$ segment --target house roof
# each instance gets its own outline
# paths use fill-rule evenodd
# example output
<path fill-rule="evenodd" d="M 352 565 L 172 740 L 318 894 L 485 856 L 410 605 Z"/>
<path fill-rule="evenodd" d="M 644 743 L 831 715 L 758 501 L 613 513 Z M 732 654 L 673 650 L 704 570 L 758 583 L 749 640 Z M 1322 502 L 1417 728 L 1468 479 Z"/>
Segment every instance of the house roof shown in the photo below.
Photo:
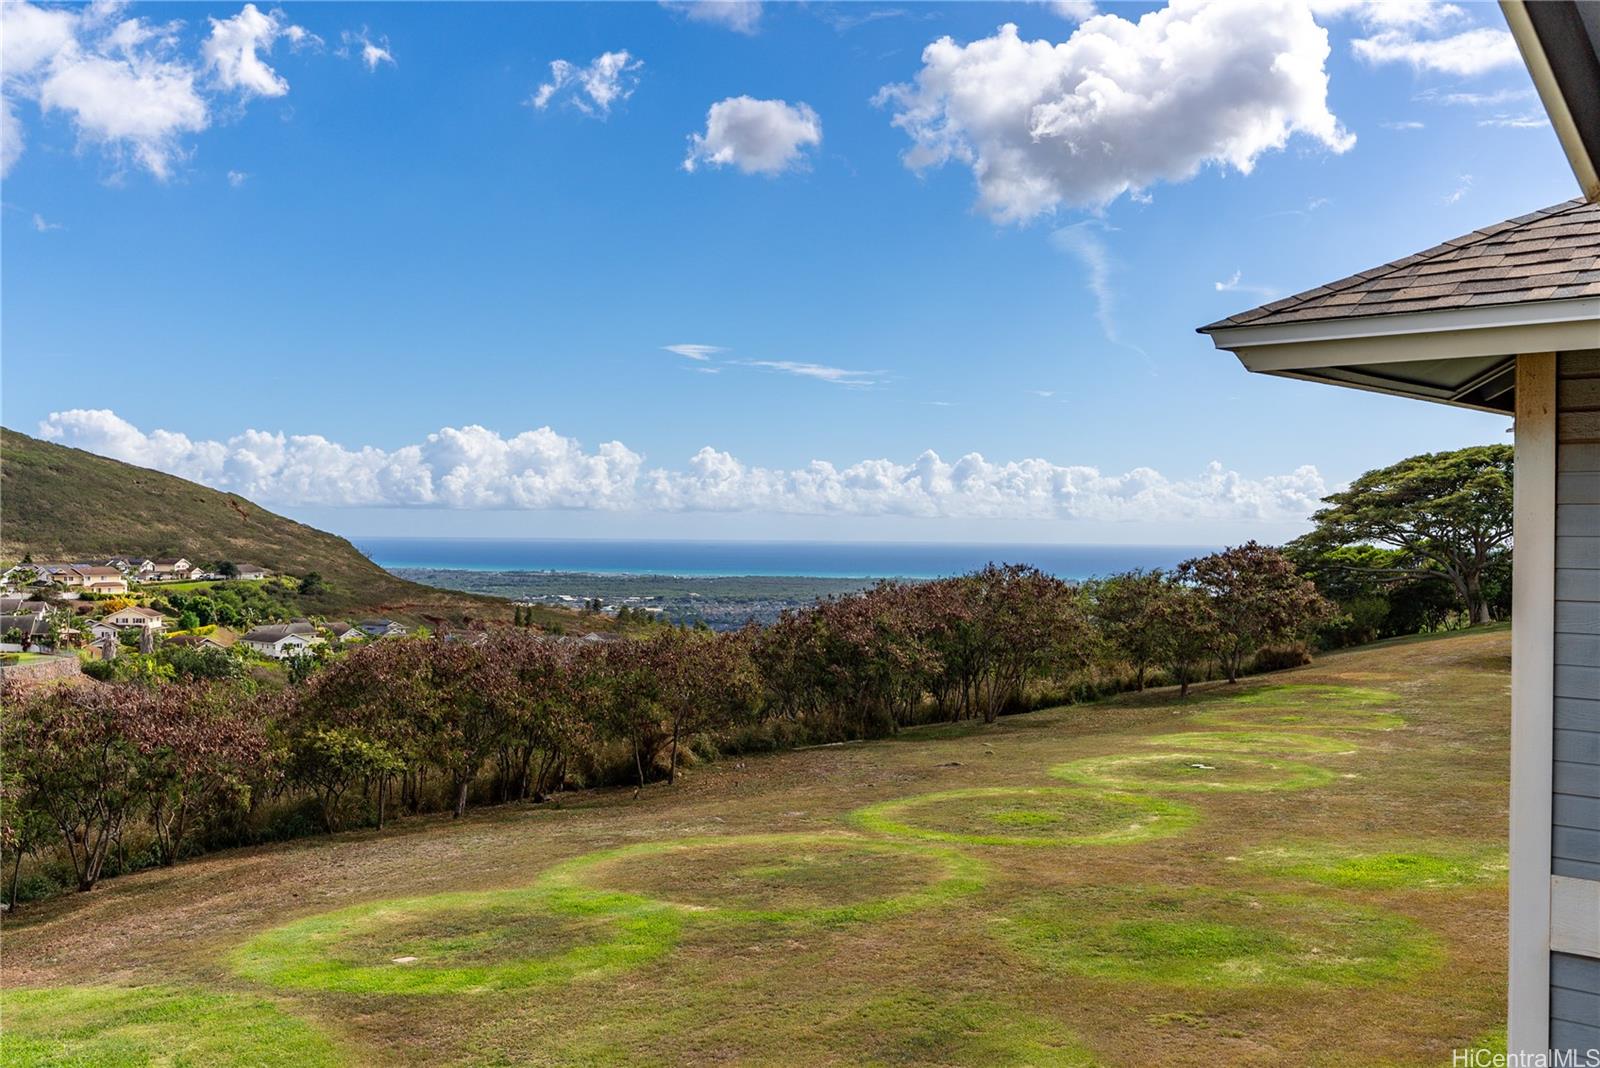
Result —
<path fill-rule="evenodd" d="M 140 618 L 157 619 L 163 618 L 161 613 L 139 606 L 129 606 L 110 614 L 107 618 L 132 615 Z"/>
<path fill-rule="evenodd" d="M 243 635 L 241 640 L 248 642 L 276 643 L 290 637 L 298 637 L 304 639 L 311 639 L 313 633 L 310 627 L 302 624 L 290 623 L 257 626 Z"/>
<path fill-rule="evenodd" d="M 1478 230 L 1390 263 L 1245 311 L 1200 328 L 1203 334 L 1227 327 L 1260 326 L 1360 318 L 1405 313 L 1600 296 L 1600 205 L 1578 198 Z"/>

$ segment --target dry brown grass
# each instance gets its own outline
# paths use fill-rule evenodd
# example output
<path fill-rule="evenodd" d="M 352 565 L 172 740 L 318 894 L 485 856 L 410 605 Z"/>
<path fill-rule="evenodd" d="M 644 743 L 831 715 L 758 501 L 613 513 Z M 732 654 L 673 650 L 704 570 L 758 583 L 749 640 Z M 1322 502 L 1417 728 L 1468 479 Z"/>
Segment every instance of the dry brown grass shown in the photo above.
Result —
<path fill-rule="evenodd" d="M 1209 1065 L 1437 1065 L 1503 1021 L 1505 883 L 1497 878 L 1446 888 L 1340 888 L 1297 879 L 1240 859 L 1271 845 L 1329 842 L 1345 848 L 1434 841 L 1490 851 L 1504 844 L 1507 787 L 1508 637 L 1502 630 L 1337 654 L 1275 680 L 1393 690 L 1404 728 L 1340 732 L 1354 749 L 1294 756 L 1335 771 L 1333 783 L 1304 790 L 1168 794 L 1200 809 L 1199 821 L 1176 836 L 1121 845 L 1065 847 L 961 846 L 990 867 L 984 889 L 922 909 L 836 926 L 720 921 L 689 923 L 674 950 L 631 971 L 534 991 L 424 997 L 276 992 L 236 977 L 228 958 L 247 939 L 291 920 L 379 899 L 527 886 L 554 862 L 603 849 L 683 837 L 860 831 L 847 814 L 867 804 L 939 790 L 1062 785 L 1047 770 L 1070 760 L 1150 750 L 1144 738 L 1179 729 L 1230 730 L 1195 718 L 1228 689 L 1214 686 L 1185 703 L 1166 693 L 1009 718 L 991 728 L 914 730 L 891 742 L 827 747 L 703 766 L 671 786 L 569 797 L 564 805 L 479 811 L 460 823 L 422 818 L 388 831 L 234 852 L 109 882 L 89 895 L 36 905 L 5 925 L 5 987 L 161 983 L 262 997 L 334 1035 L 353 1061 L 373 1063 L 1066 1063 Z M 1206 887 L 1266 895 L 1307 895 L 1407 918 L 1435 940 L 1440 963 L 1372 984 L 1271 983 L 1232 987 L 1108 978 L 1041 967 L 993 926 L 1013 906 L 1086 887 Z"/>

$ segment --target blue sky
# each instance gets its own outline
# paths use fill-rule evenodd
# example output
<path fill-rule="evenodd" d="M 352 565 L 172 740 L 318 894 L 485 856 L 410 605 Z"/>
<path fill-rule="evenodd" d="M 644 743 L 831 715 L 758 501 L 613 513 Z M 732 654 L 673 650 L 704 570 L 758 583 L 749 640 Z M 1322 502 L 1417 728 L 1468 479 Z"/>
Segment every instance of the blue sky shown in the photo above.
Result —
<path fill-rule="evenodd" d="M 967 4 L 901 5 L 420 4 L 148 5 L 68 10 L 7 5 L 0 340 L 6 425 L 229 488 L 341 533 L 1193 542 L 1292 535 L 1320 491 L 1409 453 L 1505 439 L 1506 419 L 1246 374 L 1193 327 L 1577 193 L 1494 6 L 1260 2 L 1242 35 L 1200 5 Z M 1179 47 L 1178 23 L 1205 47 Z"/>

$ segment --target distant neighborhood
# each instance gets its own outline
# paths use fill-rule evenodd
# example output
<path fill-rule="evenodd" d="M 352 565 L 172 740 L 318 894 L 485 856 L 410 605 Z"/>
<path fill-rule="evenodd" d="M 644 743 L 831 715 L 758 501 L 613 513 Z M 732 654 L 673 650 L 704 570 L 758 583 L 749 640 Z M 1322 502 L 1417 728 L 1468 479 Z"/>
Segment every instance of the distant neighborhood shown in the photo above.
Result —
<path fill-rule="evenodd" d="M 289 614 L 293 594 L 315 594 L 324 587 L 319 575 L 283 576 L 255 564 L 226 561 L 205 564 L 183 557 L 155 559 L 125 555 L 100 558 L 41 562 L 26 558 L 0 570 L 0 663 L 16 665 L 51 655 L 106 662 L 126 653 L 154 654 L 158 647 L 225 651 L 242 658 L 281 661 L 316 655 L 320 649 L 408 634 L 409 627 L 392 619 L 328 620 Z"/>

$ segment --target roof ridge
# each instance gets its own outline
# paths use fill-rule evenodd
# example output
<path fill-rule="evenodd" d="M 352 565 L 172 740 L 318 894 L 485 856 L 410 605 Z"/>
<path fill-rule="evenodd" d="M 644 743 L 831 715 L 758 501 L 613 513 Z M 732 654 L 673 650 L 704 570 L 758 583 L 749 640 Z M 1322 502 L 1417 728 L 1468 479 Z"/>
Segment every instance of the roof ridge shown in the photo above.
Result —
<path fill-rule="evenodd" d="M 1507 231 L 1541 219 L 1554 217 L 1591 206 L 1590 202 L 1580 196 L 1514 218 L 1478 228 L 1429 248 L 1300 292 L 1230 315 L 1197 330 L 1203 333 L 1213 329 L 1249 325 L 1250 321 L 1238 322 L 1241 316 L 1252 315 L 1252 320 L 1294 310 L 1319 298 L 1328 296 L 1367 282 L 1372 282 L 1445 255 L 1459 252 L 1501 235 Z"/>

